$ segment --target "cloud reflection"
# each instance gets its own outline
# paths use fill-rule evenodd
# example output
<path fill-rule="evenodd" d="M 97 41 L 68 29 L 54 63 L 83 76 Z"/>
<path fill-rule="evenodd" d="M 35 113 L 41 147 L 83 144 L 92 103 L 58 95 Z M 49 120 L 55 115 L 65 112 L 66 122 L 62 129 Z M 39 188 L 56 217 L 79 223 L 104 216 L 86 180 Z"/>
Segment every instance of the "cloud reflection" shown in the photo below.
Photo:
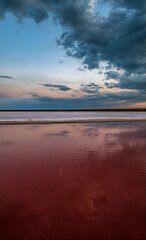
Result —
<path fill-rule="evenodd" d="M 1 139 L 9 139 L 15 135 L 15 148 L 6 148 L 2 146 L 0 153 L 0 182 L 1 186 L 0 201 L 0 227 L 2 239 L 11 239 L 20 240 L 25 236 L 30 239 L 34 240 L 49 239 L 54 240 L 65 239 L 63 240 L 74 239 L 108 240 L 115 239 L 141 240 L 145 239 L 145 218 L 144 214 L 146 197 L 145 196 L 146 185 L 145 181 L 146 131 L 145 123 L 97 123 L 95 124 L 64 124 L 40 125 L 35 129 L 24 126 L 13 126 L 1 127 Z"/>

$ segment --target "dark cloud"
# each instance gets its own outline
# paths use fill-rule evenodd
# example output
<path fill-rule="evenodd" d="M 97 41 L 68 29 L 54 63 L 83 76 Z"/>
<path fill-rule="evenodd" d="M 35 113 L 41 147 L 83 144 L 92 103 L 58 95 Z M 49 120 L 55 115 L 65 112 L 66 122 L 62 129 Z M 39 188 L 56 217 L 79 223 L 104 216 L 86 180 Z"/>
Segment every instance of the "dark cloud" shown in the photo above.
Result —
<path fill-rule="evenodd" d="M 35 97 L 39 97 L 39 95 L 33 92 L 30 92 L 27 94 L 32 95 L 30 96 L 37 98 Z"/>
<path fill-rule="evenodd" d="M 72 89 L 68 87 L 63 85 L 47 84 L 39 84 L 41 85 L 48 88 L 55 88 L 59 89 L 61 91 L 68 91 Z M 54 89 L 50 89 L 52 90 Z"/>
<path fill-rule="evenodd" d="M 105 82 L 105 86 L 108 88 L 114 88 L 118 87 L 118 84 L 114 83 L 111 83 Z"/>
<path fill-rule="evenodd" d="M 12 79 L 14 78 L 10 76 L 0 75 L 0 78 L 5 79 Z"/>
<path fill-rule="evenodd" d="M 99 108 L 106 107 L 127 106 L 131 103 L 140 102 L 144 102 L 145 100 L 145 92 L 132 92 L 122 91 L 124 92 L 110 93 L 99 93 L 92 95 L 85 96 L 80 98 L 72 99 L 73 98 L 63 99 L 59 98 L 57 99 L 53 99 L 49 97 L 44 97 L 36 98 L 45 106 L 46 104 L 49 108 L 49 105 L 52 109 L 54 105 L 57 108 L 76 108 L 74 109 L 81 108 Z"/>
<path fill-rule="evenodd" d="M 40 0 L 28 1 L 12 0 L 14 1 L 6 0 L 7 1 L 0 0 L 0 4 L 1 10 L 0 15 L 4 18 L 6 11 L 10 12 L 20 18 L 28 17 L 33 18 L 37 23 L 48 18 L 50 12 L 54 14 L 55 18 L 58 19 L 62 26 L 66 28 L 65 32 L 62 34 L 61 38 L 58 42 L 61 46 L 65 48 L 68 54 L 78 59 L 82 59 L 83 63 L 87 65 L 89 69 L 97 68 L 100 60 L 106 60 L 118 67 L 123 68 L 129 71 L 145 71 L 145 62 L 146 54 L 145 56 L 146 43 L 145 39 L 146 35 L 146 30 L 145 26 L 146 20 L 146 5 L 145 0 L 138 1 L 136 0 L 125 0 L 117 1 L 117 8 L 111 5 L 111 9 L 108 16 L 104 16 L 99 13 L 95 15 L 91 14 L 90 1 L 88 0 Z M 115 1 L 112 0 L 107 2 L 113 3 Z M 103 3 L 107 1 L 103 1 Z"/>
<path fill-rule="evenodd" d="M 49 15 L 48 14 L 48 10 L 45 6 L 45 2 L 44 0 L 38 1 L 40 0 L 32 0 L 28 1 L 28 0 L 23 1 L 19 0 L 4 0 L 6 1 L 0 0 L 0 17 L 3 18 L 4 18 L 7 12 L 11 12 L 10 13 L 15 15 L 19 20 L 22 20 L 24 18 L 33 18 L 36 22 L 37 23 L 42 22 L 40 21 L 48 19 Z M 51 2 L 50 0 L 49 2 Z M 44 1 L 44 5 L 43 3 Z"/>
<path fill-rule="evenodd" d="M 105 93 L 97 92 L 97 94 L 87 95 L 83 97 L 79 98 L 53 98 L 46 96 L 42 97 L 42 96 L 20 99 L 16 98 L 18 99 L 12 97 L 0 96 L 0 109 L 25 109 L 23 110 L 30 109 L 89 109 L 102 108 L 123 107 L 128 107 L 131 103 L 135 104 L 136 103 L 145 102 L 146 100 L 146 96 L 145 91 L 141 90 L 142 91 L 129 91 L 131 92 L 124 91 L 112 93 Z"/>
<path fill-rule="evenodd" d="M 109 71 L 105 73 L 106 75 L 106 80 L 112 79 L 116 79 L 117 81 L 118 77 L 119 79 L 120 73 L 116 71 Z"/>
<path fill-rule="evenodd" d="M 124 74 L 124 76 L 121 76 L 119 84 L 118 84 L 120 88 L 124 89 L 128 88 L 127 89 L 145 90 L 146 90 L 146 74 L 139 75 L 135 74 L 136 75 L 127 76 L 127 78 Z"/>
<path fill-rule="evenodd" d="M 18 18 L 21 20 L 24 18 L 31 18 L 35 20 L 37 24 L 38 23 L 49 18 L 49 12 L 54 13 L 56 19 L 59 19 L 60 23 L 63 25 L 73 26 L 74 24 L 83 23 L 83 17 L 82 17 L 86 11 L 90 8 L 89 4 L 90 0 L 24 0 L 26 1 L 18 0 L 4 0 L 6 1 L 0 0 L 0 14 L 1 18 L 5 17 L 6 12 L 9 12 L 13 14 Z"/>
<path fill-rule="evenodd" d="M 97 12 L 97 15 L 93 17 L 90 13 L 87 14 L 85 23 L 82 27 L 79 22 L 79 25 L 74 24 L 72 31 L 71 30 L 67 32 L 62 35 L 60 43 L 66 50 L 68 55 L 74 57 L 78 59 L 82 59 L 84 64 L 90 69 L 93 69 L 98 67 L 100 61 L 104 60 L 117 67 L 129 72 L 141 72 L 145 71 L 146 63 L 146 56 L 145 51 L 146 47 L 146 43 L 145 39 L 146 35 L 146 31 L 145 27 L 146 21 L 146 16 L 143 10 L 144 5 L 141 5 L 141 11 L 136 9 L 129 9 L 129 4 L 128 7 L 124 9 L 122 8 L 111 9 L 107 17 L 100 16 Z"/>
<path fill-rule="evenodd" d="M 104 15 L 100 13 L 100 9 L 94 14 L 92 13 L 90 5 L 90 0 L 27 0 L 23 1 L 19 0 L 0 0 L 0 17 L 4 18 L 7 11 L 15 15 L 18 19 L 29 18 L 33 19 L 38 23 L 49 18 L 49 13 L 53 14 L 55 20 L 61 24 L 64 30 L 63 33 L 58 41 L 58 45 L 62 46 L 68 55 L 82 61 L 83 65 L 82 69 L 87 68 L 91 70 L 98 68 L 101 61 L 106 61 L 108 65 L 107 68 L 108 70 L 113 67 L 124 72 L 122 77 L 120 77 L 113 72 L 109 71 L 107 75 L 107 79 L 119 77 L 119 85 L 121 88 L 142 89 L 145 84 L 145 79 L 142 75 L 146 74 L 146 0 L 121 0 L 117 1 L 113 0 L 101 0 L 99 4 L 104 4 L 108 3 L 110 6 L 109 12 Z M 66 91 L 70 89 L 64 90 L 61 85 L 61 90 Z"/>
<path fill-rule="evenodd" d="M 113 88 L 117 87 L 123 89 L 140 90 L 146 90 L 146 74 L 134 74 L 129 76 L 123 75 L 119 76 L 118 79 L 119 77 L 119 82 L 117 83 L 111 83 L 105 82 L 105 84 L 107 87 L 108 88 Z"/>
<path fill-rule="evenodd" d="M 131 9 L 141 9 L 142 4 L 145 8 L 146 7 L 146 3 L 145 0 L 138 0 L 140 1 L 134 0 L 116 0 L 118 1 L 114 0 L 100 0 L 103 2 L 107 2 L 113 4 L 115 4 L 117 8 L 118 7 L 122 7 L 128 9 L 126 8 Z"/>
<path fill-rule="evenodd" d="M 93 94 L 97 93 L 99 88 L 101 88 L 98 84 L 92 83 L 86 85 L 85 84 L 81 84 L 81 91 L 84 92 L 88 93 L 91 94 L 89 93 Z"/>

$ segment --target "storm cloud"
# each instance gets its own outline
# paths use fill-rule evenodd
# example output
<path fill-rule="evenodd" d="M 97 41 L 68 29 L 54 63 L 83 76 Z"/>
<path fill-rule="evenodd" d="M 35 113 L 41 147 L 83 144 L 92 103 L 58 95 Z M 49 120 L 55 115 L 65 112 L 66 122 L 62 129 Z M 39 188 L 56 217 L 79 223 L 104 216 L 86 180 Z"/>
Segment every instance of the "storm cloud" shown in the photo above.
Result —
<path fill-rule="evenodd" d="M 0 78 L 5 79 L 13 79 L 13 77 L 4 75 L 0 75 Z"/>
<path fill-rule="evenodd" d="M 39 84 L 41 85 L 48 88 L 51 88 L 51 90 L 55 88 L 61 91 L 68 91 L 72 89 L 68 87 L 63 85 L 47 84 Z"/>
<path fill-rule="evenodd" d="M 124 91 L 120 91 L 122 92 L 108 93 L 102 93 L 98 92 L 97 94 L 91 95 L 87 95 L 80 98 L 54 98 L 46 96 L 39 96 L 37 93 L 35 97 L 34 94 L 29 98 L 22 98 L 16 99 L 13 97 L 0 96 L 0 109 L 54 109 L 91 109 L 104 108 L 121 107 L 130 106 L 128 105 L 134 103 L 132 104 L 143 102 L 145 101 L 145 92 L 143 91 L 134 91 L 130 92 Z"/>
<path fill-rule="evenodd" d="M 81 84 L 81 90 L 82 92 L 94 94 L 98 92 L 99 88 L 101 88 L 98 84 L 92 83 L 86 85 L 85 84 Z"/>
<path fill-rule="evenodd" d="M 65 50 L 67 55 L 82 61 L 84 69 L 98 69 L 101 62 L 105 61 L 107 64 L 107 69 L 114 68 L 123 72 L 123 76 L 118 79 L 120 88 L 141 89 L 146 80 L 145 76 L 146 72 L 146 0 L 121 0 L 117 1 L 113 0 L 100 0 L 100 4 L 109 4 L 109 13 L 103 14 L 97 6 L 96 13 L 92 12 L 91 4 L 94 1 L 86 0 L 23 0 L 25 1 L 17 0 L 0 0 L 0 17 L 4 18 L 7 12 L 15 15 L 19 20 L 23 20 L 23 18 L 32 18 L 37 23 L 48 19 L 50 14 L 53 14 L 55 20 L 60 23 L 64 30 L 63 34 L 60 37 L 57 42 Z"/>
<path fill-rule="evenodd" d="M 132 74 L 128 76 L 126 75 L 120 75 L 116 78 L 115 79 L 116 81 L 118 78 L 118 82 L 117 83 L 113 82 L 107 83 L 109 82 L 105 82 L 105 84 L 107 87 L 108 88 L 118 88 L 123 89 L 140 90 L 144 90 L 145 92 L 146 88 L 146 74 L 140 74 L 142 75 L 136 74 Z M 111 78 L 113 79 L 115 78 Z"/>

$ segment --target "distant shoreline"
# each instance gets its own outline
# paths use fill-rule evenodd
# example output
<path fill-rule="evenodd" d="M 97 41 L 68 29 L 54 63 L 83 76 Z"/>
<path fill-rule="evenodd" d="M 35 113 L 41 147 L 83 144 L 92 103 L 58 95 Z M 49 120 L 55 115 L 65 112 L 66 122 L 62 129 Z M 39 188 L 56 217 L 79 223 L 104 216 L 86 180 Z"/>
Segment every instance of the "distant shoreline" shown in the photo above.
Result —
<path fill-rule="evenodd" d="M 115 109 L 111 108 L 112 109 L 108 108 L 110 109 L 29 109 L 23 110 L 25 109 L 20 109 L 14 110 L 16 109 L 11 109 L 5 110 L 7 109 L 0 110 L 0 112 L 88 112 L 86 111 L 91 112 L 97 112 L 95 111 L 100 112 L 120 112 L 124 111 L 129 112 L 133 111 L 136 112 L 146 111 L 146 108 L 113 108 Z"/>
<path fill-rule="evenodd" d="M 87 119 L 83 119 L 85 120 L 58 120 L 60 121 L 54 120 L 49 120 L 51 121 L 46 120 L 42 121 L 44 120 L 39 121 L 35 120 L 37 121 L 30 120 L 22 121 L 0 121 L 0 125 L 20 125 L 37 124 L 61 124 L 78 123 L 94 123 L 111 122 L 142 122 L 146 121 L 146 119 L 91 119 L 93 120 Z"/>

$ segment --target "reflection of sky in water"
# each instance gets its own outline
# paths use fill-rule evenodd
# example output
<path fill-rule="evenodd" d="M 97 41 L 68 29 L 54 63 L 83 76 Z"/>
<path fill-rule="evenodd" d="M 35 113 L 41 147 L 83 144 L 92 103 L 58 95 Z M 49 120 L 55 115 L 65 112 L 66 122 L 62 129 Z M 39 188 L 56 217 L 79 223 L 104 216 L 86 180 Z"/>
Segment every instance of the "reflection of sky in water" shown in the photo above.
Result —
<path fill-rule="evenodd" d="M 146 178 L 146 129 L 144 121 L 143 123 L 108 123 L 45 125 L 0 126 L 0 185 L 1 189 L 0 200 L 0 227 L 2 239 L 20 239 L 24 236 L 29 239 L 96 239 L 102 240 L 116 239 L 141 240 L 145 239 L 144 215 L 146 198 L 145 192 L 146 188 L 145 176 Z"/>

